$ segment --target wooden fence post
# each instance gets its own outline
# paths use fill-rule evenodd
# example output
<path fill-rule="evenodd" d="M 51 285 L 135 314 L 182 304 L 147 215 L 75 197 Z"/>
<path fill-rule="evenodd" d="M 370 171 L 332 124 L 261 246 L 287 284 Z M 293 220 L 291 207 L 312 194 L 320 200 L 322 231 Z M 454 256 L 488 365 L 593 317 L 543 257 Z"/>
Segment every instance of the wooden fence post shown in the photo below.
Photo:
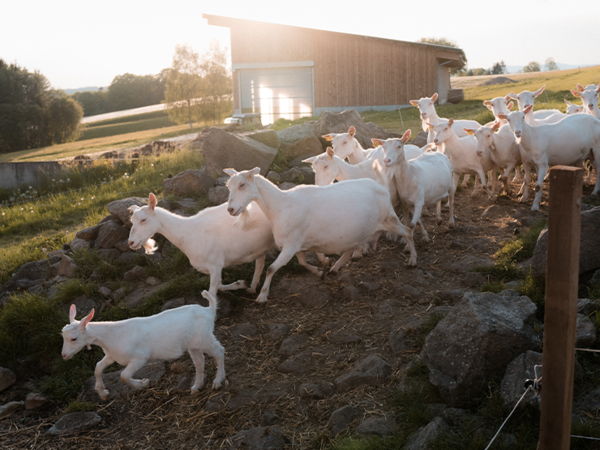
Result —
<path fill-rule="evenodd" d="M 582 169 L 562 166 L 550 169 L 550 182 L 548 227 L 543 361 L 543 374 L 539 450 L 568 450 L 570 446 L 571 423 L 575 353 L 575 338 L 579 268 L 581 218 Z"/>

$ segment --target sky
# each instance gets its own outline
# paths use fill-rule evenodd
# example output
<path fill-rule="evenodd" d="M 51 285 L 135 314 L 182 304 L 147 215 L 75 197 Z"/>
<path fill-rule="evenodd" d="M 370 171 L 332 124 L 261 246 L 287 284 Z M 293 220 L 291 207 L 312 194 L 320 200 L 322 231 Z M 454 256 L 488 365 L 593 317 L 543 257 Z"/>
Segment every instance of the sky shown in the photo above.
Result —
<path fill-rule="evenodd" d="M 578 65 L 600 65 L 600 52 L 593 43 L 600 43 L 600 0 L 580 0 L 574 5 L 555 0 L 510 0 L 491 2 L 464 0 L 387 1 L 371 0 L 367 2 L 330 0 L 304 0 L 299 2 L 254 0 L 196 1 L 191 0 L 149 1 L 143 2 L 130 0 L 91 2 L 76 0 L 21 0 L 3 3 L 0 31 L 0 58 L 46 76 L 54 88 L 62 89 L 109 85 L 115 76 L 127 73 L 138 75 L 156 74 L 171 65 L 176 45 L 189 44 L 196 52 L 203 53 L 212 38 L 217 38 L 225 48 L 230 46 L 228 28 L 209 26 L 202 17 L 203 13 L 415 42 L 423 37 L 444 37 L 455 42 L 465 51 L 470 68 L 488 68 L 502 59 L 508 65 L 525 65 L 531 61 L 544 62 L 549 56 L 559 63 Z"/>

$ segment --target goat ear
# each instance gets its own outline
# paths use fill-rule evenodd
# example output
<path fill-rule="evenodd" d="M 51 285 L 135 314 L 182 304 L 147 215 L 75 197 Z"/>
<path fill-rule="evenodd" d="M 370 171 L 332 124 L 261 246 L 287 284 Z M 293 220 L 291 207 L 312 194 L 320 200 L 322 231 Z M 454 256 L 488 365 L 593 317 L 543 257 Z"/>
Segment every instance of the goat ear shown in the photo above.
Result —
<path fill-rule="evenodd" d="M 525 108 L 523 112 L 526 114 L 528 114 L 531 110 L 532 112 L 533 106 L 534 105 L 529 105 L 529 106 Z"/>
<path fill-rule="evenodd" d="M 581 97 L 581 93 L 580 92 L 575 90 L 571 90 L 571 92 L 574 96 L 579 98 Z"/>
<path fill-rule="evenodd" d="M 325 134 L 327 135 L 322 135 L 321 137 L 328 141 L 332 141 L 335 136 L 335 134 Z"/>
<path fill-rule="evenodd" d="M 127 208 L 127 209 L 133 213 L 141 208 L 137 205 L 131 205 L 131 206 Z"/>
<path fill-rule="evenodd" d="M 506 106 L 508 110 L 511 110 L 513 108 L 514 104 L 512 101 L 510 102 L 509 102 Z"/>
<path fill-rule="evenodd" d="M 438 96 L 437 92 L 436 94 L 435 92 L 431 98 L 431 101 L 434 102 L 437 100 Z"/>
<path fill-rule="evenodd" d="M 79 326 L 83 329 L 85 329 L 88 323 L 90 322 L 93 317 L 95 312 L 94 307 L 89 314 L 81 320 L 80 324 Z"/>
<path fill-rule="evenodd" d="M 499 121 L 497 122 L 492 126 L 492 129 L 495 133 L 500 128 L 501 124 L 501 122 Z"/>
<path fill-rule="evenodd" d="M 330 147 L 329 146 L 326 150 L 326 154 L 331 157 L 335 156 L 334 155 L 334 152 L 332 148 Z"/>
<path fill-rule="evenodd" d="M 72 304 L 70 308 L 69 315 L 69 319 L 70 323 L 73 323 L 75 321 L 76 313 L 76 308 L 75 304 Z"/>
<path fill-rule="evenodd" d="M 488 100 L 487 100 L 483 102 L 483 105 L 487 106 L 489 109 L 491 106 L 491 102 Z"/>
<path fill-rule="evenodd" d="M 584 91 L 584 87 L 582 85 L 578 83 L 576 86 L 577 90 L 577 91 L 582 92 Z"/>
<path fill-rule="evenodd" d="M 566 99 L 564 99 L 565 104 L 569 106 L 573 105 L 572 104 L 571 102 Z"/>
<path fill-rule="evenodd" d="M 238 173 L 235 169 L 231 168 L 226 168 L 222 170 L 224 171 L 223 172 L 230 176 L 234 176 L 238 174 Z"/>
<path fill-rule="evenodd" d="M 498 114 L 498 116 L 497 117 L 502 120 L 506 119 L 507 117 L 507 115 L 505 114 Z"/>
<path fill-rule="evenodd" d="M 311 164 L 315 162 L 317 158 L 318 157 L 314 156 L 303 160 L 301 161 L 303 162 Z"/>
<path fill-rule="evenodd" d="M 414 100 L 410 100 L 410 104 L 414 107 L 418 107 L 418 101 Z"/>
<path fill-rule="evenodd" d="M 349 131 L 348 129 L 348 133 L 352 138 L 356 132 L 356 130 L 354 126 L 350 126 Z"/>
<path fill-rule="evenodd" d="M 380 139 L 372 138 L 371 140 L 373 144 L 377 145 L 378 146 L 383 146 L 384 142 L 384 141 Z"/>
<path fill-rule="evenodd" d="M 453 125 L 454 121 L 453 117 L 452 119 L 451 117 L 448 121 L 448 125 L 451 126 Z"/>
<path fill-rule="evenodd" d="M 534 97 L 536 97 L 540 95 L 545 89 L 545 85 L 542 86 L 542 87 L 534 92 Z"/>
<path fill-rule="evenodd" d="M 506 100 L 512 99 L 517 100 L 517 95 L 512 92 L 508 94 L 507 94 L 505 98 L 506 98 Z"/>
<path fill-rule="evenodd" d="M 434 130 L 435 127 L 433 127 L 435 126 L 427 122 L 425 122 L 425 123 L 430 130 Z"/>
<path fill-rule="evenodd" d="M 246 177 L 247 178 L 251 180 L 255 177 L 253 176 L 259 175 L 261 170 L 259 167 L 255 167 L 247 172 Z"/>
<path fill-rule="evenodd" d="M 405 144 L 410 138 L 411 134 L 411 130 L 409 128 L 403 135 L 401 141 Z"/>
<path fill-rule="evenodd" d="M 157 200 L 156 196 L 152 193 L 150 193 L 149 196 L 148 202 L 148 206 L 150 211 L 154 211 L 155 208 L 157 204 Z"/>
<path fill-rule="evenodd" d="M 474 129 L 470 129 L 464 128 L 462 129 L 469 135 L 473 135 L 475 134 L 475 130 Z"/>
<path fill-rule="evenodd" d="M 600 83 L 595 91 L 596 93 L 600 93 Z"/>

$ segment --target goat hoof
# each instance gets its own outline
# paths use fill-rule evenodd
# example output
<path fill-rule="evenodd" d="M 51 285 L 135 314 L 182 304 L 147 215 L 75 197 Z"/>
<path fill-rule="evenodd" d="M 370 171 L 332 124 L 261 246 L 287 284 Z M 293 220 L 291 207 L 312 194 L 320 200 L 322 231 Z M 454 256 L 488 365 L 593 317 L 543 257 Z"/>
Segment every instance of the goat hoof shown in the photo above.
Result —
<path fill-rule="evenodd" d="M 212 385 L 212 389 L 215 390 L 217 390 L 221 388 L 221 382 L 215 381 L 214 381 Z"/>
<path fill-rule="evenodd" d="M 247 291 L 246 292 L 250 294 L 256 294 L 256 289 L 254 288 L 249 288 L 245 290 Z"/>
<path fill-rule="evenodd" d="M 141 388 L 148 388 L 150 384 L 150 380 L 148 379 L 142 379 L 140 383 Z"/>
<path fill-rule="evenodd" d="M 416 267 L 417 263 L 417 258 L 415 257 L 411 257 L 408 262 L 408 266 L 411 267 Z"/>
<path fill-rule="evenodd" d="M 101 392 L 99 392 L 99 395 L 102 401 L 104 401 L 108 400 L 109 396 L 109 391 L 105 389 Z"/>
<path fill-rule="evenodd" d="M 268 301 L 267 295 L 262 293 L 257 297 L 256 302 L 260 304 L 265 303 Z"/>

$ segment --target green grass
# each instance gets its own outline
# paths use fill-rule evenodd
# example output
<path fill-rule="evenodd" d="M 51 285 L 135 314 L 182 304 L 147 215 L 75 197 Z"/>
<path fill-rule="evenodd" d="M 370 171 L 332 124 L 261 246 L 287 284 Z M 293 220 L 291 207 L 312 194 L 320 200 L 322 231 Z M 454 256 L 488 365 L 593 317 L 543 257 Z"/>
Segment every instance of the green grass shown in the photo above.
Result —
<path fill-rule="evenodd" d="M 166 111 L 157 111 L 148 113 L 112 119 L 97 122 L 87 123 L 78 141 L 114 136 L 142 131 L 153 130 L 176 126 L 178 125 L 170 120 Z"/>

